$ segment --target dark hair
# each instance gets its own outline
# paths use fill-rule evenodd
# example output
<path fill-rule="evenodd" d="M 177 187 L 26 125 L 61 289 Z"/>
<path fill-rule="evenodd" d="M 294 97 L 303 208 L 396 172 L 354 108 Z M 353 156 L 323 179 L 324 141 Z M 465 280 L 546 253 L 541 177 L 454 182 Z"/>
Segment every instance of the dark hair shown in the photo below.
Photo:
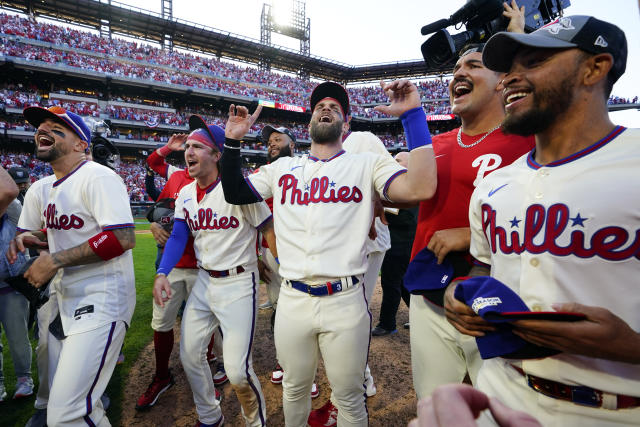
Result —
<path fill-rule="evenodd" d="M 461 49 L 459 53 L 459 57 L 461 57 L 467 54 L 468 53 L 477 52 L 482 53 L 486 43 L 468 43 Z"/>

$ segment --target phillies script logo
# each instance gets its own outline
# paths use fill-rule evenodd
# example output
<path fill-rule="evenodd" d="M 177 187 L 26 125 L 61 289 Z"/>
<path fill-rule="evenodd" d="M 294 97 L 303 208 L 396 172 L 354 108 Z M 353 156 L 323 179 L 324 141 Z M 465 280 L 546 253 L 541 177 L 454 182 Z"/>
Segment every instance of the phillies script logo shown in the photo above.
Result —
<path fill-rule="evenodd" d="M 48 229 L 64 230 L 75 229 L 79 229 L 83 227 L 84 221 L 79 217 L 75 215 L 68 216 L 64 214 L 59 217 L 55 216 L 57 212 L 55 204 L 48 204 L 48 205 L 44 212 L 46 227 Z"/>
<path fill-rule="evenodd" d="M 491 247 L 493 253 L 499 251 L 505 254 L 519 254 L 525 252 L 536 254 L 547 252 L 557 256 L 565 256 L 572 255 L 582 258 L 598 257 L 612 261 L 620 261 L 633 257 L 640 258 L 640 230 L 636 230 L 635 234 L 630 236 L 627 230 L 618 226 L 609 226 L 598 229 L 588 238 L 583 230 L 585 218 L 580 218 L 579 214 L 572 219 L 568 207 L 563 204 L 554 204 L 547 209 L 543 206 L 538 204 L 532 205 L 527 208 L 524 219 L 524 223 L 521 228 L 517 219 L 510 221 L 512 225 L 509 231 L 502 227 L 496 225 L 496 212 L 489 204 L 482 204 L 482 225 L 485 236 Z M 562 244 L 557 242 L 568 227 L 571 227 L 568 244 L 565 237 Z M 568 226 L 571 219 L 573 225 Z M 537 244 L 535 240 L 542 243 Z"/>
<path fill-rule="evenodd" d="M 234 228 L 239 228 L 239 220 L 233 216 L 228 217 L 222 216 L 218 218 L 217 213 L 214 213 L 211 208 L 200 208 L 197 212 L 197 221 L 194 221 L 191 217 L 186 207 L 183 211 L 189 227 L 192 231 L 203 230 L 216 230 Z"/>
<path fill-rule="evenodd" d="M 311 203 L 336 203 L 361 202 L 363 197 L 361 190 L 356 186 L 351 187 L 343 186 L 336 189 L 334 182 L 329 182 L 329 177 L 313 178 L 307 187 L 304 192 L 297 188 L 298 183 L 298 179 L 291 174 L 285 174 L 279 179 L 278 184 L 282 189 L 282 195 L 280 203 L 284 205 L 289 196 L 291 204 L 307 205 Z"/>

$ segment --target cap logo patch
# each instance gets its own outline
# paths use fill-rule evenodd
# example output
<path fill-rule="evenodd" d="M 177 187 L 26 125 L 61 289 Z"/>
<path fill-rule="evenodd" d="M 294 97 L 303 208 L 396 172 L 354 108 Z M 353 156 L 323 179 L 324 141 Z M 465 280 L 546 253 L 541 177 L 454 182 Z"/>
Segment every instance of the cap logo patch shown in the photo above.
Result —
<path fill-rule="evenodd" d="M 449 276 L 445 274 L 442 278 L 440 282 L 443 284 L 447 283 L 448 278 Z"/>
<path fill-rule="evenodd" d="M 556 35 L 562 30 L 573 30 L 576 28 L 572 24 L 571 19 L 567 17 L 563 17 L 551 23 L 544 27 L 549 33 Z"/>
<path fill-rule="evenodd" d="M 487 298 L 481 297 L 477 297 L 479 298 L 474 299 L 473 303 L 471 307 L 473 311 L 477 313 L 484 308 L 490 306 L 496 306 L 502 303 L 501 299 L 498 297 L 491 297 Z"/>
<path fill-rule="evenodd" d="M 596 40 L 595 39 L 594 45 L 604 47 L 602 48 L 606 48 L 608 45 L 608 44 L 604 38 L 600 35 L 599 35 Z"/>

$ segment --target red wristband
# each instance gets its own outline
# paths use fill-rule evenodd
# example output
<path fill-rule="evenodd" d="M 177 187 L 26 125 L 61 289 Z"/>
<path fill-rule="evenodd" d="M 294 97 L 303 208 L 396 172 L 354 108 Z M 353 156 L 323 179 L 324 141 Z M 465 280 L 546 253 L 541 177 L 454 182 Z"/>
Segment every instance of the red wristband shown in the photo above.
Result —
<path fill-rule="evenodd" d="M 473 277 L 471 276 L 459 276 L 461 277 L 457 277 L 451 280 L 451 283 L 457 281 L 464 281 L 469 279 Z"/>
<path fill-rule="evenodd" d="M 112 259 L 123 254 L 124 250 L 114 233 L 111 231 L 104 231 L 92 237 L 88 240 L 89 245 L 95 254 L 105 261 Z"/>
<path fill-rule="evenodd" d="M 167 157 L 170 153 L 171 155 L 172 151 L 170 147 L 167 145 L 164 146 L 157 149 L 157 153 L 162 157 Z"/>

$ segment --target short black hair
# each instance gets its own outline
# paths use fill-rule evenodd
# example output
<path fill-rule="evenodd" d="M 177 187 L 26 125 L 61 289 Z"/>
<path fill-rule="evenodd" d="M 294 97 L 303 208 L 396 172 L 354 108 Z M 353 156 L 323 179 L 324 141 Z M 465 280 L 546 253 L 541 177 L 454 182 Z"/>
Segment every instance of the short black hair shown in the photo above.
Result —
<path fill-rule="evenodd" d="M 465 56 L 466 54 L 476 52 L 482 53 L 486 43 L 469 43 L 465 45 L 464 45 L 462 49 L 459 52 L 459 57 Z"/>

